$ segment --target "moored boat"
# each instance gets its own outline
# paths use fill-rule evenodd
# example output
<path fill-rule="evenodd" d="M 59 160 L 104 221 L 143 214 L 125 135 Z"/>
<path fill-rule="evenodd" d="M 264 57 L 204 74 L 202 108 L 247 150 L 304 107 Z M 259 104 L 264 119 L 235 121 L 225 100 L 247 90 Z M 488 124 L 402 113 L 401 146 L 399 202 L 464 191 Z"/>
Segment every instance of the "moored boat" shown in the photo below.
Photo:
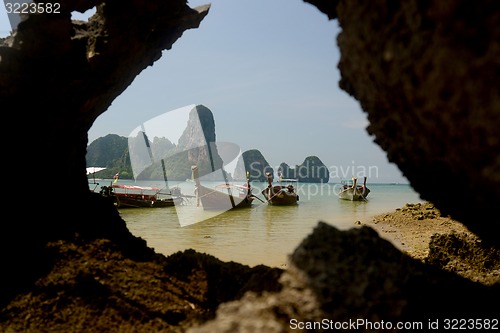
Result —
<path fill-rule="evenodd" d="M 168 193 L 161 193 L 161 189 L 154 187 L 144 187 L 131 185 L 113 184 L 109 186 L 102 186 L 100 191 L 101 195 L 111 198 L 117 208 L 155 208 L 168 207 L 183 204 L 183 199 L 182 195 L 174 195 L 172 192 Z"/>
<path fill-rule="evenodd" d="M 370 189 L 366 186 L 367 178 L 368 177 L 364 177 L 364 181 L 363 185 L 357 185 L 357 178 L 352 178 L 352 183 L 348 184 L 346 183 L 342 185 L 341 189 L 338 194 L 339 198 L 345 200 L 355 201 L 366 200 L 366 198 L 370 192 Z"/>
<path fill-rule="evenodd" d="M 262 191 L 262 193 L 269 204 L 274 205 L 295 205 L 299 202 L 299 197 L 296 191 L 296 186 L 293 185 L 297 183 L 297 180 L 293 179 L 280 179 L 279 185 L 275 185 L 273 186 L 272 182 L 271 173 L 266 173 L 267 178 L 268 182 L 268 186 Z"/>
<path fill-rule="evenodd" d="M 238 208 L 251 207 L 255 197 L 252 193 L 250 182 L 248 176 L 246 185 L 239 185 L 231 184 L 227 181 L 223 184 L 218 185 L 213 188 L 211 188 L 201 185 L 199 177 L 198 166 L 193 166 L 192 169 L 193 179 L 195 183 L 195 191 L 197 206 L 201 204 L 204 210 L 228 210 Z"/>

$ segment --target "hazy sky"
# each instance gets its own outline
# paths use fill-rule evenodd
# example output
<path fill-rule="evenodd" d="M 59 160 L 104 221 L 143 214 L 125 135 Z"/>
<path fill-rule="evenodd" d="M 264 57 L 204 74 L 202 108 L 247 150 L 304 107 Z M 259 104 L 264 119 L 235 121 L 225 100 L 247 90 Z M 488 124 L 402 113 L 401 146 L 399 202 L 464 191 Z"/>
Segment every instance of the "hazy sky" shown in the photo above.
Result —
<path fill-rule="evenodd" d="M 353 171 L 371 170 L 369 182 L 407 182 L 395 165 L 389 163 L 385 154 L 366 132 L 367 120 L 358 103 L 338 87 L 339 73 L 337 66 L 340 55 L 335 41 L 339 31 L 337 21 L 328 21 L 327 17 L 314 7 L 300 0 L 213 0 L 210 12 L 197 29 L 187 30 L 170 51 L 164 51 L 162 58 L 139 75 L 132 84 L 95 123 L 89 133 L 89 142 L 111 133 L 126 136 L 136 127 L 154 117 L 190 104 L 202 104 L 212 110 L 215 119 L 217 140 L 236 143 L 244 150 L 259 149 L 274 168 L 284 161 L 292 166 L 301 163 L 308 155 L 316 155 L 339 177 L 350 178 Z M 0 12 L 0 30 L 4 35 L 9 29 L 4 12 Z M 193 7 L 207 3 L 193 0 L 188 3 Z"/>

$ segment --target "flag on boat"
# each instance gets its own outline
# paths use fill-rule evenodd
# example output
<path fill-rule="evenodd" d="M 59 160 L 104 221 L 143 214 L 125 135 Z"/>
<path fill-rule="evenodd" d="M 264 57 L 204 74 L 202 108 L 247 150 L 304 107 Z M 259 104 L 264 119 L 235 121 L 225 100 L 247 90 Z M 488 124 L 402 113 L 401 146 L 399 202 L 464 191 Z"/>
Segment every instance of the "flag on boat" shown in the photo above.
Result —
<path fill-rule="evenodd" d="M 114 182 L 115 184 L 118 180 L 119 176 L 119 172 L 118 172 L 114 175 L 113 179 L 114 177 Z"/>

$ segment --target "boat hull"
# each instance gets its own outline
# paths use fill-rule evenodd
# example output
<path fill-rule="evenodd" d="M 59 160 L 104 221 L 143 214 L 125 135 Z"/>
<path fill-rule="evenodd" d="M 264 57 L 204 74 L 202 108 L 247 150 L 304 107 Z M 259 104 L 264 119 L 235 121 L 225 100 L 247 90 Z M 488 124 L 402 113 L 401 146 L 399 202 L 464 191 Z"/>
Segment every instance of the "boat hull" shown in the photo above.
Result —
<path fill-rule="evenodd" d="M 204 210 L 227 210 L 239 208 L 251 207 L 254 199 L 251 195 L 231 195 L 228 193 L 224 193 L 217 190 L 198 185 L 196 190 L 198 191 L 197 196 L 202 205 Z"/>
<path fill-rule="evenodd" d="M 115 203 L 118 208 L 156 208 L 169 207 L 177 205 L 182 203 L 182 197 L 168 198 L 159 198 L 147 197 L 143 198 L 126 195 L 115 195 Z"/>
<path fill-rule="evenodd" d="M 290 190 L 288 187 L 282 186 L 274 186 L 272 187 L 268 187 L 263 190 L 262 193 L 269 204 L 274 205 L 294 205 L 298 204 L 298 196 L 294 190 Z"/>
<path fill-rule="evenodd" d="M 357 201 L 366 200 L 366 198 L 370 192 L 370 191 L 367 187 L 362 188 L 362 187 L 355 188 L 349 187 L 351 188 L 344 189 L 339 192 L 339 198 L 344 200 Z"/>

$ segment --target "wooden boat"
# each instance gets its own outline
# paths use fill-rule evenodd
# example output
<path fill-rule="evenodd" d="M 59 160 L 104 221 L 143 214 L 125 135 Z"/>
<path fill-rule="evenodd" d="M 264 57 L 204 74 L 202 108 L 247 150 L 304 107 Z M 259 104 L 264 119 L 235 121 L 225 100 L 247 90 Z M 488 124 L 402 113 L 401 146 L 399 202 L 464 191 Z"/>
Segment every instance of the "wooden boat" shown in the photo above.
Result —
<path fill-rule="evenodd" d="M 271 173 L 266 173 L 268 181 L 268 185 L 262 192 L 262 193 L 269 204 L 274 205 L 295 205 L 299 202 L 299 197 L 296 192 L 296 188 L 293 184 L 298 182 L 294 179 L 280 179 L 280 184 L 273 187 L 271 177 Z"/>
<path fill-rule="evenodd" d="M 111 198 L 117 208 L 139 208 L 143 207 L 148 208 L 156 208 L 167 207 L 182 204 L 183 198 L 177 189 L 172 189 L 175 191 L 168 193 L 161 193 L 159 188 L 153 187 L 146 187 L 127 185 L 113 184 L 109 186 L 102 186 L 100 191 L 101 195 Z M 168 197 L 161 196 L 162 194 Z M 176 196 L 173 192 L 178 194 Z"/>
<path fill-rule="evenodd" d="M 340 199 L 354 201 L 366 200 L 366 198 L 370 192 L 370 189 L 366 185 L 367 177 L 364 177 L 364 181 L 363 185 L 357 185 L 357 178 L 352 178 L 352 184 L 343 184 L 341 189 L 338 194 Z"/>
<path fill-rule="evenodd" d="M 214 188 L 210 188 L 200 184 L 198 166 L 193 166 L 192 169 L 193 179 L 195 183 L 195 192 L 197 205 L 199 208 L 200 202 L 204 210 L 228 210 L 238 208 L 251 207 L 253 201 L 255 197 L 252 193 L 252 188 L 251 188 L 248 176 L 246 185 L 238 185 L 230 184 L 226 181 L 224 184 L 218 185 Z M 237 190 L 237 194 L 233 193 Z"/>

